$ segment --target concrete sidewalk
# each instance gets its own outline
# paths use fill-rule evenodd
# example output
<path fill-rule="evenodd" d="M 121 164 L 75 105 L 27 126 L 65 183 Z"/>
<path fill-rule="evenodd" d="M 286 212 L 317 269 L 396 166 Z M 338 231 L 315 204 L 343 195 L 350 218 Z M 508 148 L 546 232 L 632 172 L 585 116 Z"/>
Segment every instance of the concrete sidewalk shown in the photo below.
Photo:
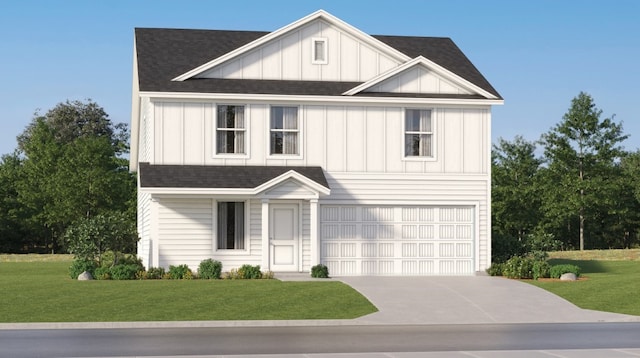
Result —
<path fill-rule="evenodd" d="M 634 316 L 581 309 L 573 304 L 547 291 L 520 281 L 488 276 L 473 276 L 469 277 L 342 277 L 337 279 L 349 285 L 367 297 L 380 311 L 354 320 L 361 324 L 476 324 L 499 323 L 559 323 L 640 321 L 640 316 Z M 576 284 L 574 281 L 565 284 Z"/>

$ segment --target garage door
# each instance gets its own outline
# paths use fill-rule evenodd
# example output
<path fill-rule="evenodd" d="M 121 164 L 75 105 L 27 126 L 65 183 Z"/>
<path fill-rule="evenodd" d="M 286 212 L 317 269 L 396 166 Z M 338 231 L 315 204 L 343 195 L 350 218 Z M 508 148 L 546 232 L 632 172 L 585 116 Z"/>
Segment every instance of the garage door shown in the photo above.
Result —
<path fill-rule="evenodd" d="M 474 239 L 475 235 L 474 210 L 473 206 L 404 206 L 398 207 L 380 206 L 321 205 L 321 246 L 322 262 L 328 266 L 330 274 L 335 276 L 346 275 L 474 275 Z"/>

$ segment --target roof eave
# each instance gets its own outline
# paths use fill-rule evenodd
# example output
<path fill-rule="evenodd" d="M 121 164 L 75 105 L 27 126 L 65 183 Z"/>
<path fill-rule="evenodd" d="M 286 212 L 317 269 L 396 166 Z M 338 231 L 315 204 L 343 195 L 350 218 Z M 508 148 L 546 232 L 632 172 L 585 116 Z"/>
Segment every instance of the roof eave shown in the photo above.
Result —
<path fill-rule="evenodd" d="M 275 94 L 261 94 L 215 93 L 193 92 L 173 92 L 141 91 L 140 96 L 149 98 L 153 100 L 185 99 L 206 100 L 221 100 L 228 101 L 235 100 L 263 102 L 279 102 L 322 103 L 347 103 L 370 104 L 394 104 L 398 105 L 411 104 L 458 105 L 500 105 L 504 104 L 504 100 L 500 98 L 490 99 L 432 98 L 434 97 L 403 97 L 399 96 L 387 97 L 373 96 L 369 97 L 363 94 L 356 96 L 327 96 L 305 95 Z"/>

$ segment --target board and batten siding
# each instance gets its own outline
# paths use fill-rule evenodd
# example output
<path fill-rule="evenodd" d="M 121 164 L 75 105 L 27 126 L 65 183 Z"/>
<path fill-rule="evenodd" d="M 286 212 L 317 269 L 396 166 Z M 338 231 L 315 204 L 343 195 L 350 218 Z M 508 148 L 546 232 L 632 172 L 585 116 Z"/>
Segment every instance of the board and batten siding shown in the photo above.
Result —
<path fill-rule="evenodd" d="M 434 157 L 422 160 L 404 158 L 403 137 L 404 107 L 299 105 L 300 137 L 300 156 L 285 156 L 269 155 L 269 104 L 244 103 L 247 122 L 246 154 L 236 155 L 216 155 L 215 150 L 215 102 L 171 102 L 153 101 L 154 125 L 148 127 L 153 130 L 154 157 L 149 159 L 154 164 L 239 165 L 265 165 L 320 166 L 329 172 L 368 173 L 423 173 L 488 174 L 490 142 L 489 129 L 490 114 L 488 109 L 432 107 L 432 114 L 434 137 Z"/>
<path fill-rule="evenodd" d="M 278 80 L 344 81 L 363 82 L 400 65 L 401 61 L 375 47 L 356 38 L 347 32 L 322 20 L 316 20 L 300 28 L 285 34 L 245 54 L 221 64 L 196 77 L 204 78 L 253 79 Z M 326 39 L 327 53 L 327 60 L 325 64 L 317 64 L 312 62 L 312 41 L 317 38 Z"/>
<path fill-rule="evenodd" d="M 364 91 L 367 92 L 407 93 L 426 93 L 449 94 L 473 94 L 471 92 L 446 80 L 423 66 L 417 66 L 408 70 L 398 74 Z"/>
<path fill-rule="evenodd" d="M 250 219 L 246 226 L 248 230 L 246 237 L 246 251 L 235 251 L 223 252 L 214 250 L 214 240 L 216 239 L 214 217 L 214 209 L 215 201 L 210 198 L 162 198 L 157 201 L 158 238 L 153 240 L 159 247 L 158 266 L 167 268 L 171 265 L 187 264 L 195 273 L 201 261 L 210 258 L 221 261 L 223 265 L 223 271 L 228 271 L 246 264 L 255 265 L 261 265 L 261 201 L 248 201 L 247 215 Z"/>

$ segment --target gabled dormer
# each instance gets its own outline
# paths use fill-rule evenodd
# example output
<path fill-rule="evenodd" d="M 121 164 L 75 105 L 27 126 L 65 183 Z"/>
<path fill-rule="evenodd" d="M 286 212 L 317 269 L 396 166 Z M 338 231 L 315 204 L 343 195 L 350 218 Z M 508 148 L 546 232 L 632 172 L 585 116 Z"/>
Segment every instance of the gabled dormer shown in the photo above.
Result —
<path fill-rule="evenodd" d="M 345 95 L 388 94 L 443 95 L 447 95 L 493 99 L 499 99 L 496 95 L 484 89 L 422 56 L 418 57 L 373 78 L 343 93 Z"/>

